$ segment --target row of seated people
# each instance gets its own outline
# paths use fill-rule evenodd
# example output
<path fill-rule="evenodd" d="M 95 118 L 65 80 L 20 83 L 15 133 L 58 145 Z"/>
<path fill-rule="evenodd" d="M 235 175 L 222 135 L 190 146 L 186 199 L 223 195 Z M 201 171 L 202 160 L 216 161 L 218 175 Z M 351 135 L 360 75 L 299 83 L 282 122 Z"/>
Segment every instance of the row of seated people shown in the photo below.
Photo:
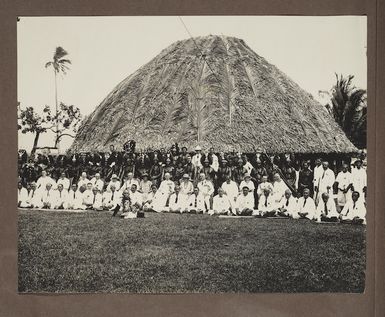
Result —
<path fill-rule="evenodd" d="M 187 174 L 183 175 L 182 181 L 176 183 L 171 180 L 171 175 L 166 173 L 164 179 L 158 187 L 151 182 L 145 174 L 141 181 L 136 180 L 130 174 L 122 185 L 115 174 L 105 190 L 98 174 L 93 180 L 80 179 L 78 185 L 74 184 L 70 187 L 69 182 L 55 182 L 47 176 L 44 182 L 39 184 L 32 183 L 29 191 L 19 183 L 19 194 L 18 207 L 25 208 L 63 209 L 85 210 L 85 209 L 114 211 L 114 216 L 119 211 L 123 212 L 124 217 L 131 217 L 146 211 L 190 212 L 250 216 L 282 216 L 296 218 L 306 218 L 320 221 L 341 219 L 345 221 L 356 221 L 357 216 L 361 222 L 365 222 L 366 209 L 363 199 L 358 200 L 360 193 L 355 191 L 347 201 L 342 211 L 338 213 L 334 199 L 326 192 L 322 193 L 322 201 L 316 203 L 310 195 L 310 189 L 304 189 L 302 198 L 295 198 L 284 182 L 280 179 L 278 174 L 274 175 L 276 180 L 272 185 L 265 177 L 256 191 L 258 198 L 258 203 L 256 204 L 254 183 L 250 180 L 250 175 L 246 174 L 240 186 L 229 178 L 222 185 L 218 190 L 218 194 L 214 196 L 214 188 L 212 183 L 205 179 L 205 173 L 200 174 L 200 180 L 195 188 Z M 135 210 L 126 216 L 125 210 Z"/>

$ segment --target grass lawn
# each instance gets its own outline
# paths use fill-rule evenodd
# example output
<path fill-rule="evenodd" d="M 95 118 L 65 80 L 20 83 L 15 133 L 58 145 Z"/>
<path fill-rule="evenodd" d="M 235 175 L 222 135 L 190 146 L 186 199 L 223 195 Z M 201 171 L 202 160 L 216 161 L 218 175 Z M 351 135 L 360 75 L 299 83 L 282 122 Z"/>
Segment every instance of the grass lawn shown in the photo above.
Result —
<path fill-rule="evenodd" d="M 45 211 L 25 211 L 19 210 L 19 292 L 26 292 L 188 292 L 363 292 L 365 281 L 365 227 L 361 226 L 310 223 L 305 220 L 235 219 L 222 219 L 204 215 L 146 214 L 146 218 L 125 220 L 113 218 L 106 212 L 94 212 L 76 213 Z"/>

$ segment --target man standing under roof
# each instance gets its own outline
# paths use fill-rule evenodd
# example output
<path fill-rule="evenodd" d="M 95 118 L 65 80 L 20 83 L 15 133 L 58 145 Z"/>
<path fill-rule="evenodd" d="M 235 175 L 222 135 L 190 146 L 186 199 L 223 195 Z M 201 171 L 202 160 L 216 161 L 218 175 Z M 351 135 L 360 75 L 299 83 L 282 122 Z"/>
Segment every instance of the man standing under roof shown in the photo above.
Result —
<path fill-rule="evenodd" d="M 201 147 L 199 146 L 198 145 L 195 149 L 196 154 L 192 157 L 192 161 L 191 161 L 194 167 L 194 176 L 197 176 L 200 172 L 200 171 L 203 167 L 201 162 L 202 158 Z"/>
<path fill-rule="evenodd" d="M 316 192 L 318 192 L 318 194 L 316 197 L 315 202 L 317 206 L 320 199 L 320 195 L 324 193 L 332 194 L 332 189 L 335 182 L 335 175 L 333 171 L 329 168 L 329 164 L 327 161 L 323 161 L 325 162 L 322 162 L 322 172 L 319 176 L 318 185 L 316 188 Z"/>
<path fill-rule="evenodd" d="M 351 188 L 353 187 L 352 182 L 352 176 L 350 172 L 348 170 L 348 166 L 345 162 L 342 167 L 342 171 L 339 172 L 336 179 L 337 195 L 337 201 L 339 209 L 340 210 L 342 210 L 347 201 L 351 196 Z"/>
<path fill-rule="evenodd" d="M 362 162 L 361 160 L 357 160 L 354 164 L 355 166 L 356 167 L 352 169 L 352 183 L 354 191 L 357 191 L 360 195 L 360 197 L 364 200 L 365 194 L 366 196 L 367 181 L 367 177 L 366 170 L 362 168 Z"/>

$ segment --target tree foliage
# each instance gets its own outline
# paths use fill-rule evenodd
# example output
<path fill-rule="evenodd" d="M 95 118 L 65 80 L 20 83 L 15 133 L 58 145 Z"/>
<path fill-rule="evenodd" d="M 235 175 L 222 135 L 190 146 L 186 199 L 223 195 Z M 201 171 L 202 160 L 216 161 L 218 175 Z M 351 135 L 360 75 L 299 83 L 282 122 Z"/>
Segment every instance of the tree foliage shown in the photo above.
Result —
<path fill-rule="evenodd" d="M 367 94 L 365 90 L 354 87 L 352 81 L 354 76 L 350 75 L 346 77 L 336 75 L 336 85 L 332 88 L 330 96 L 331 98 L 330 103 L 326 105 L 327 110 L 328 110 L 353 144 L 359 148 L 366 148 L 367 140 L 366 142 L 367 132 L 367 105 L 366 98 Z"/>
<path fill-rule="evenodd" d="M 32 152 L 35 152 L 40 134 L 51 131 L 56 133 L 56 125 L 59 127 L 58 132 L 55 137 L 55 145 L 63 136 L 68 136 L 74 138 L 80 124 L 82 117 L 79 109 L 73 105 L 67 105 L 63 103 L 60 104 L 60 108 L 57 114 L 53 113 L 50 106 L 45 106 L 40 114 L 37 112 L 34 107 L 30 106 L 23 108 L 18 104 L 18 129 L 24 134 L 30 133 L 35 134 L 35 138 Z"/>

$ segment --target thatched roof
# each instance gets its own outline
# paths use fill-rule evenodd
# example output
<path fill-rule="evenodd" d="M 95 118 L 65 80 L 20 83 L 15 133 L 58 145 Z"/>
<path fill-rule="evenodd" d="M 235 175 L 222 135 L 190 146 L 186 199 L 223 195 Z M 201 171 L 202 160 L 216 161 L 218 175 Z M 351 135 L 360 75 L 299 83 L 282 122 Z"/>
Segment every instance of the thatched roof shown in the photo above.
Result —
<path fill-rule="evenodd" d="M 240 39 L 222 36 L 206 36 L 177 42 L 165 49 L 157 56 L 121 82 L 113 90 L 83 123 L 72 146 L 73 151 L 107 150 L 112 143 L 119 149 L 128 139 L 135 139 L 138 149 L 168 147 L 175 142 L 190 149 L 199 144 L 205 149 L 213 147 L 217 150 L 240 150 L 244 152 L 265 151 L 270 153 L 295 152 L 307 153 L 312 152 L 353 152 L 357 150 L 350 142 L 334 120 L 320 104 L 277 68 L 255 53 Z"/>

